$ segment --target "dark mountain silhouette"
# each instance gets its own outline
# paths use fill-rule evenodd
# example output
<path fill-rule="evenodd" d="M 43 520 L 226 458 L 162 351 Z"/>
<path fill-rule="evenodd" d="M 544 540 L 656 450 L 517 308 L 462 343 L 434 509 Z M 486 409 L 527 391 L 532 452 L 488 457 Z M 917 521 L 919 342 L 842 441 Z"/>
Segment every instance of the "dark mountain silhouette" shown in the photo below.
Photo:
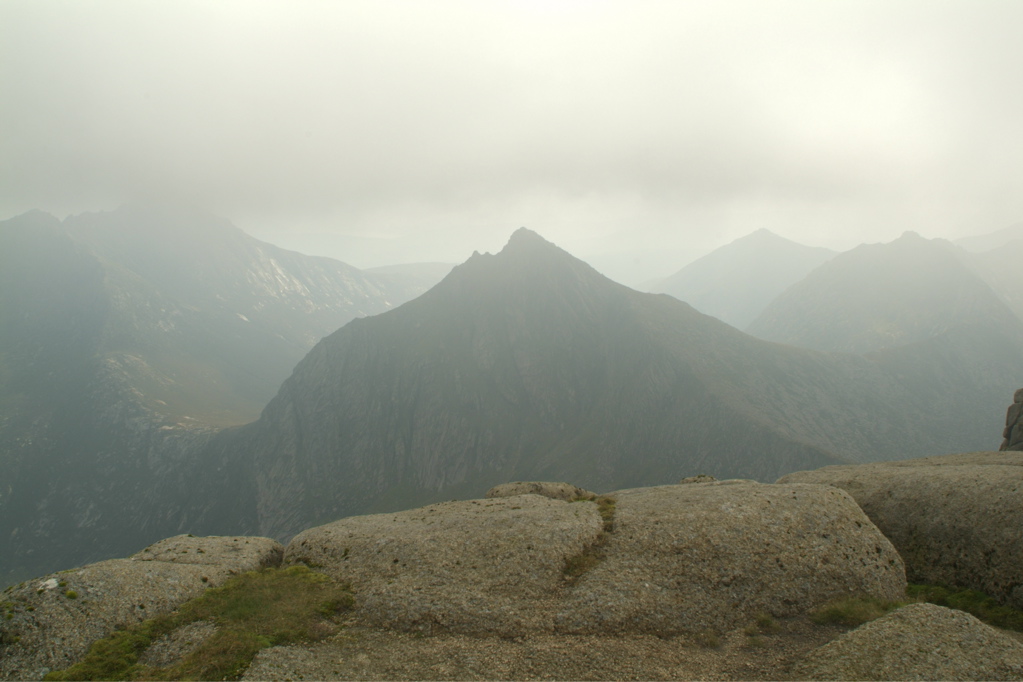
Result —
<path fill-rule="evenodd" d="M 653 292 L 666 293 L 690 304 L 705 314 L 711 315 L 741 329 L 753 321 L 774 298 L 818 266 L 835 256 L 835 252 L 825 248 L 805 246 L 781 237 L 765 229 L 760 229 L 712 252 L 686 266 L 672 276 L 649 284 L 646 289 Z"/>
<path fill-rule="evenodd" d="M 257 422 L 214 438 L 209 458 L 234 462 L 253 473 L 226 503 L 257 508 L 260 532 L 284 537 L 313 523 L 353 514 L 402 508 L 428 501 L 478 495 L 494 484 L 509 480 L 567 480 L 596 491 L 669 482 L 695 473 L 771 480 L 782 472 L 846 460 L 895 458 L 946 451 L 951 435 L 964 424 L 953 416 L 929 411 L 932 396 L 915 397 L 886 370 L 864 357 L 810 351 L 759 341 L 668 296 L 639 293 L 611 281 L 530 231 L 519 229 L 499 255 L 476 254 L 430 291 L 395 311 L 354 321 L 321 342 L 298 366 Z"/>
<path fill-rule="evenodd" d="M 189 511 L 190 494 L 204 489 L 215 498 L 210 468 L 187 460 L 212 433 L 211 425 L 252 421 L 294 366 L 319 339 L 356 316 L 380 312 L 418 293 L 412 276 L 398 281 L 383 275 L 368 276 L 341 262 L 303 256 L 254 240 L 221 219 L 179 210 L 128 207 L 111 213 L 89 214 L 61 221 L 37 211 L 0 223 L 0 564 L 0 578 L 33 575 L 87 559 L 121 554 L 161 533 L 176 532 L 204 503 Z"/>

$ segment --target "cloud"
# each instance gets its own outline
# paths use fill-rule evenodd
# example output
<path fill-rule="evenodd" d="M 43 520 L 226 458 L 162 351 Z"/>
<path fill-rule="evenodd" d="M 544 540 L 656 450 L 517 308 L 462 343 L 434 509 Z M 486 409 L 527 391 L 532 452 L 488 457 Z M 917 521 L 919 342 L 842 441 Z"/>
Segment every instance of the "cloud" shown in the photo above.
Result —
<path fill-rule="evenodd" d="M 132 2 L 53 3 L 9 1 L 0 6 L 2 88 L 0 158 L 0 210 L 87 210 L 138 196 L 169 196 L 209 205 L 284 242 L 296 234 L 345 233 L 447 242 L 464 251 L 463 239 L 489 241 L 528 220 L 549 237 L 604 248 L 665 242 L 702 244 L 765 227 L 818 244 L 867 239 L 913 229 L 936 235 L 994 230 L 1023 216 L 1020 182 L 1023 47 L 1014 32 L 1023 19 L 1023 5 L 1013 2 L 581 2 L 541 3 L 501 2 Z"/>

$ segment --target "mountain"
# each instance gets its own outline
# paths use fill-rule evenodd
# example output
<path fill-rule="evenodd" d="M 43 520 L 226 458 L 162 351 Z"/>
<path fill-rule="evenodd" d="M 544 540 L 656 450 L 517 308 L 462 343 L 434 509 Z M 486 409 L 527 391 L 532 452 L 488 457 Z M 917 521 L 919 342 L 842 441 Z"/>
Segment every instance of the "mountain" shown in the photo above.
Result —
<path fill-rule="evenodd" d="M 339 261 L 303 256 L 254 240 L 224 221 L 202 213 L 128 206 L 118 211 L 72 217 L 63 221 L 36 211 L 0 223 L 0 472 L 0 578 L 33 575 L 60 565 L 120 554 L 189 522 L 216 498 L 219 481 L 206 463 L 190 460 L 219 426 L 253 420 L 296 364 L 319 339 L 355 317 L 383 311 L 419 293 L 413 280 L 366 274 Z"/>
<path fill-rule="evenodd" d="M 252 424 L 216 428 L 150 406 L 159 404 L 118 363 L 116 339 L 136 342 L 128 354 L 158 368 L 159 334 L 194 328 L 184 322 L 203 301 L 161 283 L 148 299 L 117 284 L 157 271 L 157 265 L 120 266 L 50 216 L 35 214 L 0 225 L 0 327 L 3 424 L 0 428 L 0 465 L 5 474 L 0 502 L 0 569 L 10 580 L 132 552 L 162 537 L 183 533 L 202 535 L 267 534 L 282 538 L 315 524 L 353 514 L 404 509 L 426 502 L 471 497 L 507 480 L 566 480 L 599 491 L 673 482 L 694 474 L 773 480 L 783 473 L 847 461 L 890 459 L 987 448 L 998 427 L 978 418 L 958 390 L 977 372 L 986 383 L 990 365 L 971 349 L 977 344 L 995 360 L 1008 358 L 988 337 L 942 336 L 924 351 L 861 355 L 810 350 L 758 340 L 669 296 L 639 293 L 611 281 L 534 233 L 520 229 L 499 254 L 475 254 L 422 296 L 378 315 L 353 319 L 314 346 Z M 219 315 L 247 313 L 232 306 L 245 297 L 226 288 L 211 299 L 232 301 Z M 274 288 L 261 309 L 292 300 Z M 993 414 L 1001 413 L 1007 392 L 999 392 Z M 197 366 L 217 362 L 197 353 Z M 1003 376 L 1017 371 L 1018 364 L 1001 367 Z"/>
<path fill-rule="evenodd" d="M 1013 241 L 1023 240 L 1023 221 L 986 234 L 962 238 L 954 241 L 955 245 L 969 252 L 976 253 L 988 252 L 1005 246 Z"/>
<path fill-rule="evenodd" d="M 127 375 L 127 380 L 141 391 L 150 408 L 180 419 L 184 414 L 205 423 L 242 423 L 253 420 L 296 364 L 317 341 L 355 317 L 378 313 L 425 291 L 412 276 L 370 275 L 337 260 L 302 255 L 253 239 L 228 222 L 206 214 L 177 209 L 129 206 L 110 213 L 86 214 L 69 218 L 62 223 L 70 238 L 84 246 L 104 267 L 104 286 L 112 306 L 104 331 L 102 352 Z"/>
<path fill-rule="evenodd" d="M 759 341 L 669 296 L 638 293 L 614 282 L 524 228 L 497 255 L 475 254 L 424 295 L 386 314 L 355 320 L 320 342 L 298 366 L 256 423 L 215 436 L 206 458 L 230 462 L 251 475 L 233 482 L 231 504 L 256 508 L 260 533 L 283 538 L 311 524 L 348 515 L 391 510 L 452 497 L 469 497 L 506 480 L 568 480 L 595 491 L 670 482 L 695 473 L 769 480 L 786 471 L 839 462 L 933 454 L 953 448 L 977 446 L 976 439 L 958 416 L 934 410 L 934 395 L 915 396 L 886 369 L 866 358 L 847 354 L 829 354 Z"/>
<path fill-rule="evenodd" d="M 1001 426 L 993 416 L 1023 380 L 1023 323 L 975 271 L 970 255 L 942 240 L 927 240 L 911 232 L 888 244 L 864 245 L 836 257 L 779 296 L 748 329 L 761 338 L 809 348 L 864 354 L 908 388 L 918 409 L 932 409 L 964 420 L 962 436 L 968 436 L 976 448 L 993 449 L 994 443 L 983 444 L 980 428 L 995 433 Z"/>
<path fill-rule="evenodd" d="M 1016 315 L 1019 319 L 1023 321 L 1023 237 L 986 252 L 970 254 L 968 262 L 976 274 L 984 280 Z"/>
<path fill-rule="evenodd" d="M 913 232 L 907 232 L 892 243 L 863 245 L 838 256 L 777 297 L 748 328 L 749 333 L 765 339 L 813 349 L 862 353 L 905 345 L 938 336 L 955 327 L 1014 326 L 1006 317 L 1013 317 L 987 284 L 964 264 L 962 253 L 948 242 L 941 240 L 928 240 Z"/>
<path fill-rule="evenodd" d="M 815 268 L 834 257 L 835 252 L 824 248 L 805 246 L 781 237 L 765 229 L 760 229 L 712 252 L 686 266 L 670 277 L 652 283 L 645 288 L 650 291 L 669 294 L 692 305 L 703 313 L 713 316 L 741 329 L 754 320 L 772 299 L 797 282 Z"/>

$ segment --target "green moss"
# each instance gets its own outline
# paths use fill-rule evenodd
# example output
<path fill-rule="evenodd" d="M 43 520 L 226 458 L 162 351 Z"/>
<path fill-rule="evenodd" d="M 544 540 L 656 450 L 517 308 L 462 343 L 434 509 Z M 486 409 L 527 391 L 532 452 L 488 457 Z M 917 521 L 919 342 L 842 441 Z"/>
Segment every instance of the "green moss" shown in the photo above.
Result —
<path fill-rule="evenodd" d="M 609 533 L 613 531 L 614 518 L 616 507 L 616 498 L 608 495 L 603 495 L 596 498 L 596 502 L 598 506 L 598 511 L 603 519 L 603 528 L 604 532 Z"/>
<path fill-rule="evenodd" d="M 765 634 L 772 634 L 777 632 L 782 628 L 773 617 L 768 613 L 764 612 L 759 612 L 755 618 L 755 625 L 759 632 Z"/>
<path fill-rule="evenodd" d="M 78 595 L 76 591 L 72 590 L 68 590 L 65 594 L 65 596 L 69 599 L 77 599 Z"/>
<path fill-rule="evenodd" d="M 958 590 L 944 586 L 910 584 L 906 592 L 912 600 L 927 602 L 968 612 L 984 622 L 994 626 L 1023 632 L 1023 611 L 999 604 L 994 598 L 975 590 Z"/>
<path fill-rule="evenodd" d="M 722 644 L 720 636 L 716 632 L 709 630 L 704 630 L 697 634 L 694 639 L 699 646 L 706 648 L 719 648 Z"/>
<path fill-rule="evenodd" d="M 83 661 L 65 670 L 49 673 L 47 680 L 119 680 L 238 679 L 260 649 L 274 645 L 321 639 L 337 629 L 332 619 L 355 604 L 350 590 L 301 565 L 284 569 L 266 569 L 234 577 L 219 588 L 211 589 L 201 596 L 182 605 L 176 612 L 148 620 L 138 626 L 116 633 L 94 644 Z M 199 621 L 211 621 L 219 628 L 201 647 L 174 666 L 163 668 L 144 666 L 138 663 L 139 657 L 154 640 L 184 625 Z"/>
<path fill-rule="evenodd" d="M 811 613 L 811 620 L 819 624 L 837 624 L 855 627 L 884 615 L 890 611 L 905 605 L 907 601 L 889 601 L 871 597 L 860 596 L 840 599 L 824 605 Z"/>

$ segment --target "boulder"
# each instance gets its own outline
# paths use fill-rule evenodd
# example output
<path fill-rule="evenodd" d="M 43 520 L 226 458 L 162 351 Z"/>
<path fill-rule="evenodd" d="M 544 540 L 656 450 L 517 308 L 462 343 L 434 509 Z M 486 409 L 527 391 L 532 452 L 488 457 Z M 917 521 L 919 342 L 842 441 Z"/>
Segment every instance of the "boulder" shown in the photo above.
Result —
<path fill-rule="evenodd" d="M 242 537 L 200 537 L 176 536 L 159 542 L 127 559 L 113 559 L 42 577 L 8 589 L 3 596 L 3 618 L 0 622 L 0 679 L 41 679 L 50 670 L 65 668 L 81 659 L 92 643 L 117 629 L 168 612 L 211 587 L 221 585 L 232 575 L 280 563 L 283 547 L 270 538 Z"/>
<path fill-rule="evenodd" d="M 552 629 L 551 612 L 546 603 L 556 597 L 562 585 L 566 561 L 596 541 L 602 530 L 602 520 L 593 501 L 571 503 L 530 494 L 490 499 L 442 503 L 405 512 L 352 517 L 299 533 L 286 548 L 284 563 L 302 563 L 354 586 L 357 610 L 369 624 L 419 632 L 442 631 L 510 636 Z"/>
<path fill-rule="evenodd" d="M 902 561 L 893 547 L 846 493 L 828 486 L 796 484 L 769 485 L 746 481 L 719 481 L 629 490 L 611 494 L 617 499 L 613 524 L 603 549 L 604 559 L 584 575 L 566 596 L 555 619 L 557 631 L 576 634 L 607 634 L 643 632 L 666 636 L 728 630 L 752 623 L 761 614 L 783 617 L 804 613 L 837 598 L 858 594 L 891 600 L 904 596 L 906 584 Z"/>
<path fill-rule="evenodd" d="M 999 451 L 1023 451 L 1023 389 L 1020 389 L 1015 392 L 1013 404 L 1008 408 L 1006 416 L 1006 425 L 1003 432 L 1003 442 Z"/>
<path fill-rule="evenodd" d="M 584 500 L 591 500 L 595 498 L 596 494 L 573 485 L 561 482 L 512 482 L 493 487 L 484 495 L 488 499 L 516 496 L 526 494 L 533 494 L 557 500 L 569 501 Z"/>
<path fill-rule="evenodd" d="M 907 606 L 861 626 L 814 650 L 793 667 L 793 679 L 834 680 L 1023 680 L 1023 644 L 966 613 L 930 604 L 921 603 Z"/>
<path fill-rule="evenodd" d="M 779 479 L 778 483 L 813 483 L 837 486 L 852 495 L 867 515 L 893 543 L 906 563 L 907 576 L 910 582 L 945 585 L 982 591 L 1017 609 L 1023 609 L 1023 453 L 993 452 L 961 454 L 887 463 L 827 467 L 813 471 L 790 474 Z"/>

